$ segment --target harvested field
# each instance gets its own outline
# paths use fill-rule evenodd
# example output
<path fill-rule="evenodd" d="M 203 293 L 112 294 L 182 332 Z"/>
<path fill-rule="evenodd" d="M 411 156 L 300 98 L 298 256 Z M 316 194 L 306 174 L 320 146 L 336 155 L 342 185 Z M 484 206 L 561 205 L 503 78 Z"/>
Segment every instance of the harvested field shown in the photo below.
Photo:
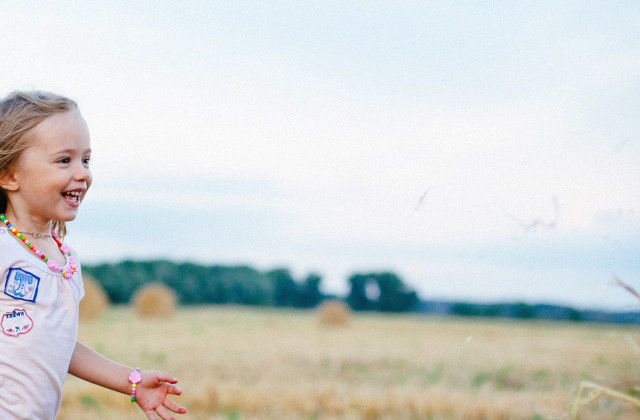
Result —
<path fill-rule="evenodd" d="M 586 380 L 630 394 L 638 393 L 640 382 L 640 333 L 636 327 L 568 323 L 524 322 L 478 319 L 444 318 L 408 315 L 351 314 L 349 322 L 342 325 L 324 325 L 313 311 L 284 311 L 250 308 L 208 306 L 193 308 L 179 308 L 171 318 L 161 319 L 137 318 L 131 307 L 112 307 L 101 319 L 81 322 L 78 338 L 110 358 L 146 369 L 167 370 L 179 378 L 183 393 L 177 400 L 190 410 L 184 419 L 422 419 L 429 420 L 519 419 L 534 420 L 568 418 L 579 383 Z M 127 397 L 69 377 L 64 387 L 64 399 L 58 419 L 145 419 L 144 413 L 129 403 Z M 580 408 L 580 419 L 640 419 L 640 411 L 625 402 L 603 396 Z"/>

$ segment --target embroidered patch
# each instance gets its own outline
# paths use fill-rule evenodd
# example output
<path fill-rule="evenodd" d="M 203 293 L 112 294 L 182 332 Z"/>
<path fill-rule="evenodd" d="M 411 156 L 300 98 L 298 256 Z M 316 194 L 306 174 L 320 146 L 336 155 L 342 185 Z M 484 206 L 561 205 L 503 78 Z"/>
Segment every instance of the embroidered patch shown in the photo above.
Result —
<path fill-rule="evenodd" d="M 10 268 L 5 285 L 4 293 L 9 296 L 18 299 L 26 301 L 35 302 L 37 296 L 40 280 L 40 278 L 31 273 L 19 268 Z"/>
<path fill-rule="evenodd" d="M 3 332 L 7 335 L 12 336 L 16 336 L 27 333 L 33 328 L 33 321 L 27 314 L 26 310 L 17 308 L 12 311 L 4 313 L 0 322 Z"/>

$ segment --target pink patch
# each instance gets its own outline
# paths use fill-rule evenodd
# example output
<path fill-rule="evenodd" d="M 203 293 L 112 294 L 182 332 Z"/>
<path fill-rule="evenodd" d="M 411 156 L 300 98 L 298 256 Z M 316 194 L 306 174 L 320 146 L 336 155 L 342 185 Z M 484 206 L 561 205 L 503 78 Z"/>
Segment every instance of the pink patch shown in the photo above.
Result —
<path fill-rule="evenodd" d="M 26 310 L 17 308 L 12 311 L 4 313 L 0 322 L 3 332 L 7 335 L 12 336 L 16 336 L 27 333 L 33 329 L 33 321 L 27 314 Z"/>

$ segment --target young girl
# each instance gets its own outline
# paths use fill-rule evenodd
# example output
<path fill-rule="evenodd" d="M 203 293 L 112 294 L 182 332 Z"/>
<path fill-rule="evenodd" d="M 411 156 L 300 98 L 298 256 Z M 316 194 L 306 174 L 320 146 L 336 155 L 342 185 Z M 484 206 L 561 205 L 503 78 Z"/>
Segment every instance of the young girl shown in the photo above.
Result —
<path fill-rule="evenodd" d="M 150 419 L 173 419 L 168 410 L 182 414 L 187 410 L 169 398 L 169 394 L 180 395 L 177 380 L 167 373 L 134 369 L 107 359 L 76 340 L 78 323 L 78 305 L 84 294 L 81 271 L 75 251 L 61 242 L 66 231 L 65 222 L 74 220 L 92 181 L 89 165 L 91 152 L 89 130 L 75 103 L 70 99 L 46 92 L 14 92 L 0 102 L 0 321 L 0 419 L 54 419 L 60 406 L 63 382 L 67 373 L 130 396 Z"/>

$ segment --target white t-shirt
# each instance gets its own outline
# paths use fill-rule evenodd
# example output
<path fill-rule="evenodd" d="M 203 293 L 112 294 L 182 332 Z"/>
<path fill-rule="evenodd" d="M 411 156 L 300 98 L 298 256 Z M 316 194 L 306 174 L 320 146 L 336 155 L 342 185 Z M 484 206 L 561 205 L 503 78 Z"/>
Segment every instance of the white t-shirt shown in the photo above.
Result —
<path fill-rule="evenodd" d="M 0 226 L 0 419 L 54 420 L 62 399 L 62 387 L 76 342 L 77 335 L 79 302 L 85 294 L 79 265 L 76 273 L 68 280 L 58 273 L 52 271 L 32 252 L 24 248 L 5 226 Z M 74 260 L 79 261 L 73 250 Z"/>

